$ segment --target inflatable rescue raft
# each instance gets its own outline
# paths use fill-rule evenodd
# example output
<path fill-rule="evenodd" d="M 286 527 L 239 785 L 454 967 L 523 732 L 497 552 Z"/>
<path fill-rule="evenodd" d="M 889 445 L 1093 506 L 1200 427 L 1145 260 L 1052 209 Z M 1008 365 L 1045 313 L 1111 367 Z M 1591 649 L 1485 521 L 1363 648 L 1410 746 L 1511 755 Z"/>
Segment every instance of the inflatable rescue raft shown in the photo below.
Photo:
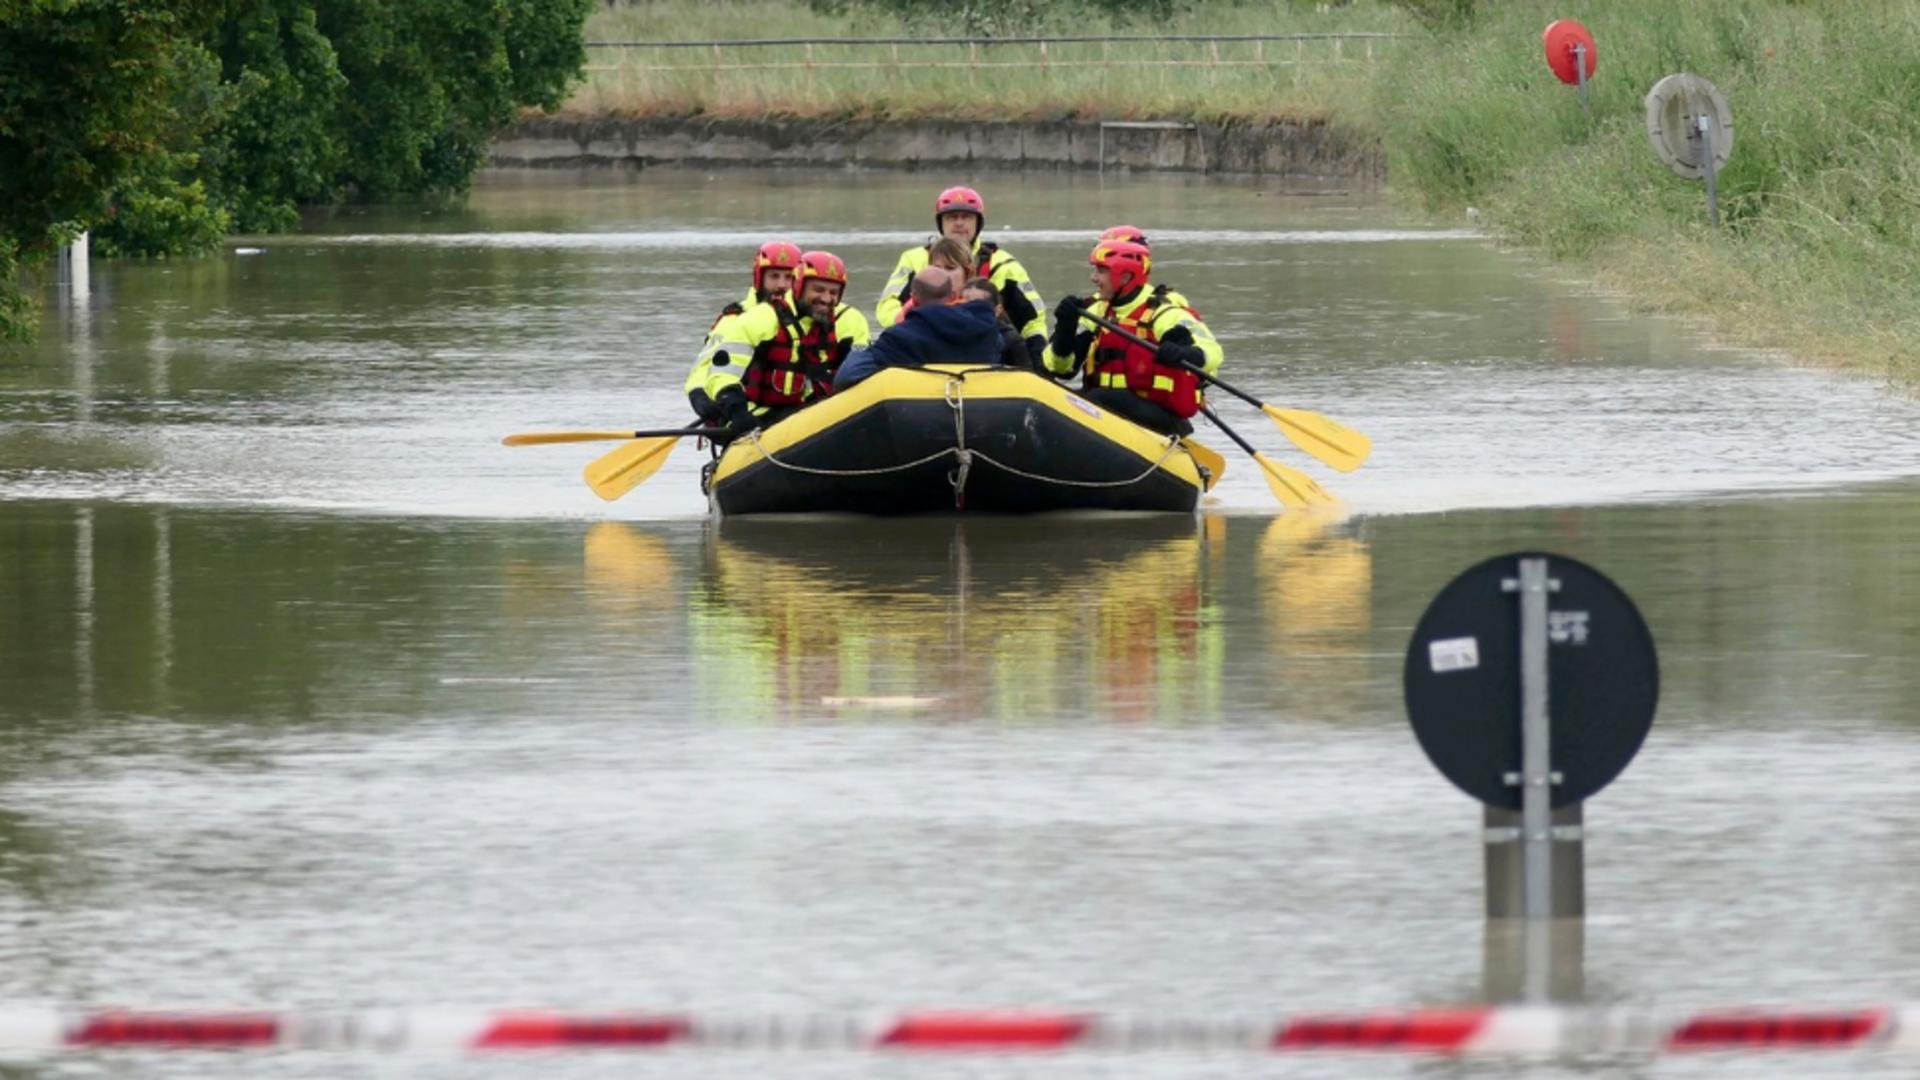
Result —
<path fill-rule="evenodd" d="M 1192 512 L 1212 478 L 1184 442 L 1149 431 L 1033 373 L 1008 368 L 937 365 L 924 368 L 891 368 L 749 436 L 734 440 L 718 461 L 708 488 L 712 507 L 723 516 L 830 511 L 893 515 L 948 511 L 1019 513 L 1083 509 Z"/>

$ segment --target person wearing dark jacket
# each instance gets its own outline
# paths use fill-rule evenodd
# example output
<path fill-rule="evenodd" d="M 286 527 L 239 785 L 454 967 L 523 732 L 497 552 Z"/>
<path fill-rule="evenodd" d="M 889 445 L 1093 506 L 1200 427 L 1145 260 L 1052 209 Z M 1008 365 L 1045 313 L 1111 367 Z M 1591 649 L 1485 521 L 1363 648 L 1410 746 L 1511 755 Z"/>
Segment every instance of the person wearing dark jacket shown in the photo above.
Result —
<path fill-rule="evenodd" d="M 882 331 L 867 348 L 855 350 L 841 366 L 834 382 L 836 394 L 887 367 L 946 363 L 992 365 L 1000 361 L 1001 341 L 995 309 L 983 299 L 951 305 L 952 281 L 945 271 L 930 267 L 921 271 L 912 281 L 914 305 L 902 321 Z"/>

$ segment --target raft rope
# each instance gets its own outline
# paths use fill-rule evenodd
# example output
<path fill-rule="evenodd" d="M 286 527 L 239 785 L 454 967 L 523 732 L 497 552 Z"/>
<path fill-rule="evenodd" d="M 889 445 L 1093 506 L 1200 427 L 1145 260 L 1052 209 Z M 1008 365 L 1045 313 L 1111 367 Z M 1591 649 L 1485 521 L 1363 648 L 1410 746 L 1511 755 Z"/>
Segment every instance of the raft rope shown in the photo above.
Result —
<path fill-rule="evenodd" d="M 1049 476 L 1024 470 L 997 460 L 984 452 L 966 446 L 964 381 L 967 372 L 945 373 L 906 368 L 946 379 L 945 400 L 955 415 L 955 445 L 899 465 L 862 469 L 813 467 L 783 460 L 761 442 L 758 429 L 749 432 L 747 438 L 765 460 L 782 469 L 804 474 L 826 476 L 877 476 L 912 470 L 949 456 L 955 457 L 957 465 L 946 477 L 954 490 L 956 508 L 964 508 L 966 486 L 974 461 L 982 461 L 1011 475 L 1038 482 L 1062 486 L 1093 489 L 1127 487 L 1141 482 L 1162 468 L 1182 448 L 1177 437 L 1169 436 L 1161 455 L 1138 474 L 1127 479 L 1108 481 L 1089 481 Z"/>

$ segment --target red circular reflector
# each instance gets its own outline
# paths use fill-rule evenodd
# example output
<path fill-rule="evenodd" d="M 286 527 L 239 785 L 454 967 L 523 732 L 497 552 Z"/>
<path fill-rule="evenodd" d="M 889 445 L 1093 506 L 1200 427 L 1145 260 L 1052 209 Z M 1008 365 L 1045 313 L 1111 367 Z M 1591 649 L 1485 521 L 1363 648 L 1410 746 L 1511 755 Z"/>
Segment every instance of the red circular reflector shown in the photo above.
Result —
<path fill-rule="evenodd" d="M 1597 64 L 1596 47 L 1591 33 L 1578 21 L 1563 18 L 1548 25 L 1543 34 L 1546 58 L 1550 69 L 1563 83 L 1576 84 L 1580 79 L 1576 68 L 1575 45 L 1584 49 L 1585 75 L 1589 80 L 1593 77 Z"/>

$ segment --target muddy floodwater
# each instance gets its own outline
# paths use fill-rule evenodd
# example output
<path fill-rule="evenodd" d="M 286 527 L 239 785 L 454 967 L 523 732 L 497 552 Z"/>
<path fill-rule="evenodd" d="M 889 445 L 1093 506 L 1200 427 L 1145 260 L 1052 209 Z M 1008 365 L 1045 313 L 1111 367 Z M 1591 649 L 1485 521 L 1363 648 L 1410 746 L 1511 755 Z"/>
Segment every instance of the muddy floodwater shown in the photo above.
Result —
<path fill-rule="evenodd" d="M 868 310 L 900 249 L 925 237 L 940 176 L 491 173 L 463 207 L 343 210 L 298 235 L 239 239 L 208 259 L 95 264 L 84 304 L 50 288 L 43 341 L 0 365 L 0 1001 L 174 1006 L 663 1008 L 749 1013 L 1003 1005 L 1198 1018 L 1488 1001 L 1511 991 L 1483 946 L 1480 810 L 1431 768 L 1406 725 L 1400 675 L 1413 623 L 1449 578 L 1492 554 L 1538 548 L 1591 562 L 1635 598 L 1660 650 L 1661 708 L 1639 759 L 1588 807 L 1585 960 L 1565 995 L 1604 1005 L 1833 1005 L 1909 999 L 1920 976 L 1920 403 L 1879 384 L 1715 346 L 1678 322 L 1646 318 L 1472 232 L 1401 217 L 1373 194 L 1164 178 L 979 176 L 992 237 L 1023 260 L 1048 305 L 1084 281 L 1091 237 L 1118 221 L 1149 231 L 1157 276 L 1186 293 L 1224 343 L 1227 377 L 1277 403 L 1318 410 L 1373 437 L 1374 458 L 1351 475 L 1320 467 L 1249 406 L 1215 402 L 1235 430 L 1347 501 L 1337 520 L 1282 515 L 1249 459 L 1203 424 L 1230 469 L 1197 516 L 712 520 L 696 481 L 705 452 L 689 442 L 631 496 L 604 504 L 578 476 L 611 443 L 505 449 L 509 431 L 684 425 L 683 377 L 717 308 L 743 290 L 752 247 L 772 234 L 842 254 Z M 1514 1075 L 1512 1066 L 1329 1056 L 1302 1060 L 1173 1053 L 939 1058 L 688 1052 L 456 1061 L 146 1054 L 24 1063 L 30 1076 L 1147 1077 Z M 1897 1060 L 1788 1056 L 1641 1060 L 1631 1076 L 1903 1076 Z M 1530 1065 L 1527 1075 L 1621 1076 L 1621 1061 Z"/>

